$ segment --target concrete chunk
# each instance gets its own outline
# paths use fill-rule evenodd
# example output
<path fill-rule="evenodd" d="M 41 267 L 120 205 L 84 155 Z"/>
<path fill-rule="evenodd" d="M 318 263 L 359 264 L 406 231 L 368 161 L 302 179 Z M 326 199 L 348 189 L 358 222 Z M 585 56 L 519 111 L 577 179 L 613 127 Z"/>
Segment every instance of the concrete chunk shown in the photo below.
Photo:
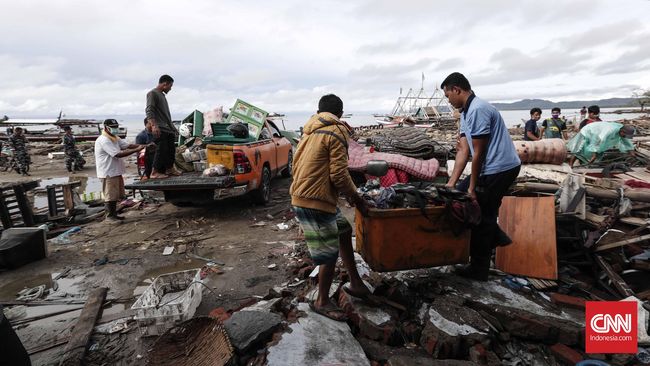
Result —
<path fill-rule="evenodd" d="M 238 352 L 243 353 L 256 344 L 264 341 L 270 337 L 273 332 L 280 324 L 282 319 L 280 315 L 266 311 L 240 311 L 235 313 L 227 320 L 224 323 L 225 328 L 231 340 L 232 345 Z"/>
<path fill-rule="evenodd" d="M 332 320 L 312 311 L 306 303 L 299 303 L 298 309 L 306 313 L 307 317 L 300 317 L 296 323 L 290 324 L 291 331 L 284 334 L 278 344 L 270 347 L 268 351 L 267 362 L 269 366 L 337 365 L 360 366 L 369 366 L 370 364 L 362 348 L 352 334 L 349 326 L 345 323 Z"/>

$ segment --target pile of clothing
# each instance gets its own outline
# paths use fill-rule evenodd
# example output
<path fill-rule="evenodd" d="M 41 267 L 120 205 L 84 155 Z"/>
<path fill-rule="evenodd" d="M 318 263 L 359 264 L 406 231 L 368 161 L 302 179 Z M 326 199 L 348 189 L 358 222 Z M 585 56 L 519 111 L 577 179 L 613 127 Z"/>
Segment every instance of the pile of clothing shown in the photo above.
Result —
<path fill-rule="evenodd" d="M 447 219 L 452 230 L 457 233 L 479 223 L 481 218 L 480 208 L 477 202 L 466 193 L 441 185 L 428 182 L 415 182 L 411 184 L 398 183 L 388 187 L 382 187 L 378 179 L 368 180 L 365 185 L 358 188 L 358 192 L 370 207 L 378 209 L 417 208 L 422 211 L 423 216 L 427 217 L 426 208 L 433 206 L 445 207 Z"/>

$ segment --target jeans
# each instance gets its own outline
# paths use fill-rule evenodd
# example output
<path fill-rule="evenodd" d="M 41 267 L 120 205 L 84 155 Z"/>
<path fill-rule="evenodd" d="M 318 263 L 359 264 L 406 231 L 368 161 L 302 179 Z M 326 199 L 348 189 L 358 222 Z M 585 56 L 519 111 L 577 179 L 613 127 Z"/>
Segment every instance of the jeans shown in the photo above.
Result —
<path fill-rule="evenodd" d="M 154 140 L 156 147 L 156 151 L 154 156 L 153 167 L 156 171 L 160 173 L 164 173 L 168 170 L 172 168 L 175 160 L 175 136 L 173 133 L 161 131 L 159 137 Z"/>
<path fill-rule="evenodd" d="M 496 246 L 497 234 L 500 229 L 497 222 L 498 214 L 503 198 L 512 184 L 515 182 L 520 170 L 520 165 L 509 170 L 495 174 L 479 176 L 476 189 L 477 200 L 481 210 L 481 222 L 472 228 L 470 244 L 470 249 L 471 265 L 479 270 L 488 271 L 492 252 L 492 249 Z M 469 186 L 470 175 L 467 178 L 457 184 L 457 189 L 466 192 Z"/>

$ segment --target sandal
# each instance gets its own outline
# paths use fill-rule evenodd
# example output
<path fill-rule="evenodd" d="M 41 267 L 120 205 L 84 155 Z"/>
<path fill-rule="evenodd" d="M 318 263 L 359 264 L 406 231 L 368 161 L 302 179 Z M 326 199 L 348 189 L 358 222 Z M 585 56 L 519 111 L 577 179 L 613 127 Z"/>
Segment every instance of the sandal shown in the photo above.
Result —
<path fill-rule="evenodd" d="M 348 295 L 361 299 L 364 303 L 365 301 L 368 305 L 375 306 L 379 306 L 382 302 L 380 297 L 376 296 L 371 293 L 362 293 L 364 294 L 354 292 L 348 287 L 343 286 L 342 288 Z"/>
<path fill-rule="evenodd" d="M 344 311 L 331 303 L 323 307 L 319 308 L 316 307 L 313 302 L 309 302 L 309 306 L 311 310 L 319 314 L 335 321 L 343 322 L 347 321 L 347 317 Z"/>

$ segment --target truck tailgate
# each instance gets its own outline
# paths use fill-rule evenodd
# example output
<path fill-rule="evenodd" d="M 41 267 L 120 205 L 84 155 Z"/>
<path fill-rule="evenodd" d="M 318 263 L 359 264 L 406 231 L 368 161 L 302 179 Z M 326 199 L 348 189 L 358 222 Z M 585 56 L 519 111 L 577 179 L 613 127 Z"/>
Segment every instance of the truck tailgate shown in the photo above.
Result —
<path fill-rule="evenodd" d="M 154 190 L 183 190 L 228 188 L 235 184 L 235 178 L 231 176 L 205 177 L 195 173 L 187 173 L 183 175 L 175 177 L 171 177 L 164 179 L 151 179 L 143 181 L 138 181 L 125 185 L 125 189 Z"/>

